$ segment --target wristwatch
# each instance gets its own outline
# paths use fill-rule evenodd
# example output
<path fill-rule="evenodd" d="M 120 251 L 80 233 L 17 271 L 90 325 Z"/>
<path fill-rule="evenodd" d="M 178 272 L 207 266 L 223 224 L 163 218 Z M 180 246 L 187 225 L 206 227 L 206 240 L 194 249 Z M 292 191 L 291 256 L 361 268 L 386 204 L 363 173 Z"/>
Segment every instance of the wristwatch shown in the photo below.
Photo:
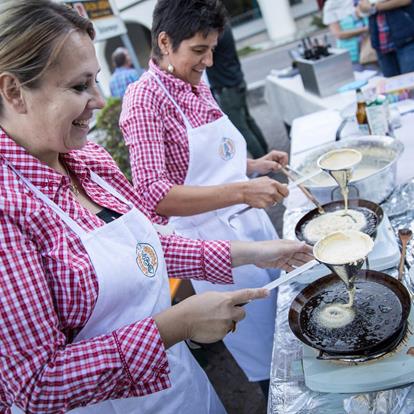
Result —
<path fill-rule="evenodd" d="M 368 12 L 370 17 L 371 16 L 377 13 L 377 7 L 376 3 L 372 3 L 370 6 L 369 12 Z"/>
<path fill-rule="evenodd" d="M 377 8 L 376 3 L 377 5 L 378 0 L 368 0 L 368 1 L 370 4 L 370 8 L 368 12 L 369 17 L 370 16 L 375 14 L 376 12 L 377 14 Z"/>

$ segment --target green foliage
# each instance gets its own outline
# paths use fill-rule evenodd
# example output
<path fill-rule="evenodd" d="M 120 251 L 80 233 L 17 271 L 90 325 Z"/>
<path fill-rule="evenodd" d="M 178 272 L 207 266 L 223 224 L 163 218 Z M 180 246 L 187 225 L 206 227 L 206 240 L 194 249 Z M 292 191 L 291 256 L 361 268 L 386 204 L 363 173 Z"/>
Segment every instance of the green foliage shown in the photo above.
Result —
<path fill-rule="evenodd" d="M 247 46 L 237 50 L 237 53 L 240 58 L 241 57 L 246 56 L 252 53 L 256 52 L 260 50 L 261 49 L 249 46 Z"/>
<path fill-rule="evenodd" d="M 119 121 L 122 105 L 121 99 L 112 97 L 107 100 L 105 107 L 98 113 L 96 127 L 103 132 L 102 137 L 99 142 L 112 156 L 125 176 L 131 181 L 131 172 L 128 148 L 125 144 L 119 125 Z"/>
<path fill-rule="evenodd" d="M 318 14 L 314 14 L 312 17 L 311 25 L 312 25 L 318 28 L 319 29 L 324 29 L 327 27 L 323 22 L 322 17 Z"/>

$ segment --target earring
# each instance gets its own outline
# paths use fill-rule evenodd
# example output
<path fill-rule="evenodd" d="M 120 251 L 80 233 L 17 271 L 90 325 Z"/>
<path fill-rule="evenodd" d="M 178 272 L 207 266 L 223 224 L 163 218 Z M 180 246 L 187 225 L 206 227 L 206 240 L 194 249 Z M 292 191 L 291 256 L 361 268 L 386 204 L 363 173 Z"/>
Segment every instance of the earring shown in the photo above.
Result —
<path fill-rule="evenodd" d="M 173 73 L 174 71 L 174 67 L 170 62 L 167 67 L 167 71 L 170 73 Z"/>

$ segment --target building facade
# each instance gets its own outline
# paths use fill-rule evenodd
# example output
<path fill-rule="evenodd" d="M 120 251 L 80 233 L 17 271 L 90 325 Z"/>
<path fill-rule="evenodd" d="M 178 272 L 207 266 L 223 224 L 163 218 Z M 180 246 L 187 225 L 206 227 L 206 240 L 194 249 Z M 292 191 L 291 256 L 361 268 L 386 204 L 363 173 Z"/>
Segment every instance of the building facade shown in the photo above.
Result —
<path fill-rule="evenodd" d="M 223 0 L 229 12 L 236 40 L 256 34 L 267 30 L 270 39 L 278 41 L 292 37 L 296 30 L 294 19 L 304 14 L 313 12 L 317 10 L 317 0 Z M 114 0 L 113 2 L 117 7 L 127 27 L 129 36 L 141 66 L 147 68 L 151 44 L 150 32 L 153 9 L 157 0 Z M 106 80 L 109 79 L 112 69 L 110 65 L 111 55 L 115 48 L 122 45 L 121 37 L 116 37 L 95 45 L 102 68 L 102 89 L 105 94 L 109 94 Z"/>

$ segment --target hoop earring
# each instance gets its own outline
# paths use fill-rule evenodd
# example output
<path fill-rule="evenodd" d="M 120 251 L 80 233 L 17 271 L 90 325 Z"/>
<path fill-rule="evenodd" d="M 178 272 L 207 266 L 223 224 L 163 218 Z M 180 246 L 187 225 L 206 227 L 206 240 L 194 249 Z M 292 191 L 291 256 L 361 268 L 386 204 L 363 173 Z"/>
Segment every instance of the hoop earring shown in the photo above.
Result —
<path fill-rule="evenodd" d="M 170 73 L 173 73 L 174 71 L 174 67 L 170 62 L 167 67 L 167 71 Z"/>

